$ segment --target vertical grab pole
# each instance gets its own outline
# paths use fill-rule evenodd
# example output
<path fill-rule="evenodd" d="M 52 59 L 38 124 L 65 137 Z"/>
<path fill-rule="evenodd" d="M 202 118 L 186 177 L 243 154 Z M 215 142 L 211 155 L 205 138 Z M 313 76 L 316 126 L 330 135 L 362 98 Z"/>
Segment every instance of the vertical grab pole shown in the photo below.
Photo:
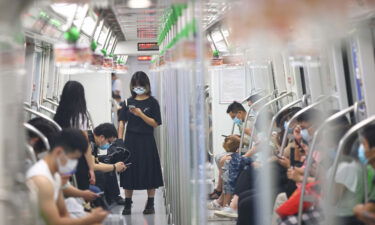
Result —
<path fill-rule="evenodd" d="M 302 98 L 292 102 L 288 104 L 281 109 L 273 116 L 270 127 L 267 134 L 269 136 L 267 136 L 270 140 L 272 133 L 272 129 L 273 125 L 278 117 L 282 113 L 293 106 L 303 102 L 303 96 Z"/>
<path fill-rule="evenodd" d="M 313 139 L 312 140 L 311 147 L 308 153 L 306 166 L 305 167 L 303 180 L 302 182 L 301 195 L 299 203 L 298 212 L 298 225 L 301 225 L 302 223 L 303 204 L 304 200 L 305 192 L 309 171 L 312 163 L 313 155 L 318 138 L 320 134 L 324 129 L 328 125 L 332 122 L 341 117 L 351 112 L 356 109 L 359 105 L 364 103 L 364 101 L 360 101 L 362 102 L 357 102 L 353 105 L 341 111 L 336 113 L 328 118 L 323 123 L 314 133 Z"/>
<path fill-rule="evenodd" d="M 324 102 L 332 98 L 335 98 L 332 96 L 323 96 L 316 102 L 302 109 L 295 114 L 290 120 L 285 129 L 288 130 L 289 127 L 291 123 L 295 121 L 299 116 L 305 112 L 310 110 Z M 287 132 L 285 132 L 283 138 L 282 143 L 279 150 L 280 154 L 280 156 L 282 156 L 284 152 L 284 148 L 286 144 Z"/>
<path fill-rule="evenodd" d="M 266 103 L 257 113 L 253 124 L 252 125 L 250 141 L 249 140 L 250 149 L 252 146 L 252 142 L 254 137 L 255 129 L 255 123 L 257 122 L 258 118 L 258 117 L 261 113 L 264 110 L 268 107 L 275 103 L 284 98 L 292 95 L 294 93 L 292 92 L 288 92 Z M 272 127 L 271 128 L 272 130 Z"/>
<path fill-rule="evenodd" d="M 260 99 L 251 105 L 250 108 L 247 113 L 245 120 L 243 124 L 241 135 L 239 150 L 240 148 L 240 152 L 242 152 L 243 142 L 244 136 L 246 125 L 248 121 L 250 114 L 250 113 L 256 105 L 257 105 L 261 103 L 265 100 L 273 96 L 274 92 L 272 92 L 272 93 Z"/>
<path fill-rule="evenodd" d="M 335 175 L 337 171 L 338 164 L 343 151 L 348 142 L 355 133 L 356 135 L 358 131 L 367 125 L 375 121 L 375 116 L 371 116 L 355 125 L 347 132 L 346 133 L 340 141 L 338 147 L 337 152 L 332 168 L 333 168 L 332 172 L 329 177 L 327 186 L 328 190 L 327 194 L 328 198 L 327 201 L 330 201 L 333 197 L 329 195 L 332 193 L 332 189 L 334 182 Z M 326 221 L 329 222 L 329 221 L 330 220 Z"/>

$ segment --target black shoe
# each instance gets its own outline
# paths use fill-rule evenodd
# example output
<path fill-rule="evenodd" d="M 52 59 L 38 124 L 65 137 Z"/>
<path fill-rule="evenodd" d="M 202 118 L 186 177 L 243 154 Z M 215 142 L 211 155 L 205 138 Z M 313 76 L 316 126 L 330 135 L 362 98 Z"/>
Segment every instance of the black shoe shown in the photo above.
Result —
<path fill-rule="evenodd" d="M 148 208 L 145 208 L 143 212 L 143 214 L 147 215 L 150 214 L 155 214 L 155 210 L 153 205 L 152 207 Z"/>
<path fill-rule="evenodd" d="M 112 201 L 119 205 L 125 205 L 125 199 L 124 199 L 120 196 L 119 196 L 114 199 Z"/>
<path fill-rule="evenodd" d="M 145 209 L 144 208 L 143 214 L 147 215 L 148 214 L 155 214 L 154 203 L 154 198 L 148 198 L 148 200 L 146 204 Z"/>
<path fill-rule="evenodd" d="M 132 202 L 131 198 L 126 198 L 124 202 L 124 208 L 122 212 L 122 215 L 130 215 L 131 213 Z"/>

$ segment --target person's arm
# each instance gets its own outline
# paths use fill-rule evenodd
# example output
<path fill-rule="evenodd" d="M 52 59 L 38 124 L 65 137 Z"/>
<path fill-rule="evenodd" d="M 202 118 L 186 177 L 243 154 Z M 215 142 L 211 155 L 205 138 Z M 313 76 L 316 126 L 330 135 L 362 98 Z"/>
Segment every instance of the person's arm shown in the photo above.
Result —
<path fill-rule="evenodd" d="M 97 171 L 106 172 L 110 172 L 114 171 L 118 172 L 122 172 L 126 170 L 126 167 L 124 163 L 122 162 L 117 162 L 116 164 L 112 164 L 98 163 L 94 165 L 94 169 Z"/>
<path fill-rule="evenodd" d="M 76 219 L 69 217 L 61 191 L 60 191 L 57 203 L 54 199 L 54 189 L 51 183 L 46 177 L 37 176 L 30 179 L 34 183 L 38 190 L 38 200 L 41 213 L 43 218 L 47 225 L 89 225 L 102 222 L 109 213 L 101 209 L 97 209 L 91 213 L 84 217 Z"/>
<path fill-rule="evenodd" d="M 87 162 L 89 169 L 90 180 L 90 184 L 94 185 L 96 181 L 95 176 L 94 170 L 94 166 L 95 162 L 93 157 L 92 156 L 92 151 L 91 144 L 89 142 L 88 135 L 87 131 L 85 131 L 83 132 L 86 137 L 87 140 L 89 144 L 88 143 L 88 148 L 84 156 Z"/>
<path fill-rule="evenodd" d="M 119 122 L 118 129 L 118 138 L 123 140 L 124 138 L 124 137 L 125 121 L 120 120 Z"/>
<path fill-rule="evenodd" d="M 364 205 L 362 204 L 356 205 L 353 210 L 354 213 L 357 218 L 361 221 L 366 223 L 367 224 L 375 224 L 375 216 L 374 212 L 375 204 L 373 203 L 368 203 Z"/>
<path fill-rule="evenodd" d="M 138 108 L 133 108 L 135 109 L 130 109 L 131 112 L 135 115 L 139 117 L 146 123 L 152 127 L 155 128 L 159 126 L 159 124 L 154 120 L 156 119 L 151 118 L 144 114 L 142 110 Z"/>
<path fill-rule="evenodd" d="M 67 185 L 69 186 L 63 189 L 63 193 L 65 197 L 75 197 L 82 198 L 87 201 L 92 201 L 99 197 L 97 194 L 89 190 L 81 190 L 76 188 L 71 185 Z"/>

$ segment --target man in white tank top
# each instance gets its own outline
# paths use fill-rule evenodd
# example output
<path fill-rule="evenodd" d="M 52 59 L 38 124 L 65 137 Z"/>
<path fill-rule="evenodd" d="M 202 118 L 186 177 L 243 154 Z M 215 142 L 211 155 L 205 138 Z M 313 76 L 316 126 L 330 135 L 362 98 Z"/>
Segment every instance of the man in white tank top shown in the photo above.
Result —
<path fill-rule="evenodd" d="M 84 225 L 101 224 L 108 214 L 107 212 L 100 208 L 93 209 L 91 213 L 84 217 L 76 219 L 70 217 L 65 205 L 64 198 L 61 189 L 61 178 L 59 174 L 70 175 L 74 174 L 78 161 L 82 154 L 87 150 L 88 144 L 86 139 L 82 132 L 76 129 L 66 129 L 56 135 L 51 142 L 51 149 L 46 156 L 29 169 L 26 176 L 29 183 L 36 187 L 41 214 L 46 224 L 61 225 Z"/>

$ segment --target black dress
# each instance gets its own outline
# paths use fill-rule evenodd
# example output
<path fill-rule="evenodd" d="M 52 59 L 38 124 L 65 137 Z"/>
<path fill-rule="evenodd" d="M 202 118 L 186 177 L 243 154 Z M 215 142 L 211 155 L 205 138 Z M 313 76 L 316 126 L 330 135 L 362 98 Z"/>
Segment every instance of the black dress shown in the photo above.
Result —
<path fill-rule="evenodd" d="M 125 172 L 121 173 L 120 182 L 121 187 L 128 190 L 139 190 L 154 189 L 163 186 L 163 181 L 159 155 L 154 136 L 154 128 L 143 121 L 140 117 L 136 116 L 129 111 L 128 107 L 123 107 L 120 113 L 119 120 L 127 122 L 127 126 L 125 138 L 125 147 L 131 152 L 130 160 L 131 164 Z M 161 125 L 160 107 L 157 100 L 150 96 L 148 99 L 142 100 L 137 100 L 133 98 L 128 98 L 128 105 L 133 105 L 142 110 L 144 114 L 156 121 L 158 125 Z"/>

